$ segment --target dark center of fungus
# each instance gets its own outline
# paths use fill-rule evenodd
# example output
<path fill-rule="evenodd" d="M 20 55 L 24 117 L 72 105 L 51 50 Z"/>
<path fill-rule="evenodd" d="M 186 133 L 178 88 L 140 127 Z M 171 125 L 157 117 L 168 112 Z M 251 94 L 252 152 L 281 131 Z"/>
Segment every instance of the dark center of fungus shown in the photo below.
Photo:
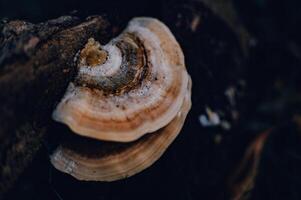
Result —
<path fill-rule="evenodd" d="M 146 77 L 148 71 L 149 65 L 147 61 L 147 54 L 144 47 L 143 43 L 133 34 L 127 33 L 114 42 L 114 45 L 120 50 L 121 54 L 121 64 L 116 72 L 110 76 L 102 75 L 97 76 L 97 79 L 92 79 L 87 75 L 82 75 L 76 80 L 78 84 L 85 85 L 91 88 L 101 89 L 103 92 L 108 93 L 120 94 L 128 91 L 140 84 L 142 80 Z M 106 51 L 102 50 L 100 44 L 93 39 L 89 39 L 88 43 L 86 44 L 84 49 L 80 52 L 80 66 L 98 66 L 106 62 L 108 56 L 110 56 Z"/>
<path fill-rule="evenodd" d="M 85 46 L 85 48 L 81 51 L 80 56 L 80 60 L 86 64 L 86 65 L 90 66 L 94 67 L 92 66 L 102 65 L 107 59 L 108 53 L 105 51 L 101 49 L 100 44 L 96 42 L 93 38 L 90 38 Z"/>

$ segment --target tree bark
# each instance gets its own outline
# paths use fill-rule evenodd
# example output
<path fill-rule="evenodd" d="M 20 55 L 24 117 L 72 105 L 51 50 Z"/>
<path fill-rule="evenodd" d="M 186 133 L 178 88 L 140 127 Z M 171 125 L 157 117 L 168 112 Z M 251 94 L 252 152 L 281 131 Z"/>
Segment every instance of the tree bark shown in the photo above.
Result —
<path fill-rule="evenodd" d="M 103 41 L 108 37 L 109 31 L 109 25 L 107 21 L 101 17 L 90 17 L 84 20 L 71 16 L 63 16 L 63 17 L 38 24 L 33 24 L 23 21 L 18 21 L 2 22 L 1 27 L 2 32 L 0 40 L 0 100 L 1 104 L 0 111 L 0 139 L 1 143 L 0 150 L 0 194 L 7 190 L 32 159 L 41 144 L 41 140 L 51 124 L 51 114 L 54 105 L 62 96 L 68 84 L 73 77 L 76 71 L 74 63 L 74 57 L 77 52 L 86 42 L 88 38 L 93 37 Z"/>

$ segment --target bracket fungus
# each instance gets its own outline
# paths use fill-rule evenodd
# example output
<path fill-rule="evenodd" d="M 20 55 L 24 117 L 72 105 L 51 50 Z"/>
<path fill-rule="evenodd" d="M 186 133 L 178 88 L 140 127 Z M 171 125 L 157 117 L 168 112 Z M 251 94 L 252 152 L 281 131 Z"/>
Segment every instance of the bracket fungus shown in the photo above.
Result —
<path fill-rule="evenodd" d="M 67 125 L 74 133 L 85 137 L 79 137 L 77 142 L 68 141 L 57 148 L 51 156 L 51 162 L 58 169 L 71 175 L 80 180 L 112 181 L 128 177 L 137 173 L 148 167 L 160 157 L 179 133 L 184 123 L 187 114 L 191 106 L 191 80 L 186 70 L 182 51 L 177 41 L 168 28 L 162 22 L 153 18 L 141 17 L 132 19 L 124 31 L 118 36 L 105 45 L 101 45 L 93 39 L 89 40 L 78 56 L 78 73 L 74 81 L 70 83 L 64 96 L 57 106 L 53 113 L 53 119 Z M 79 142 L 86 140 L 90 137 L 89 142 Z"/>

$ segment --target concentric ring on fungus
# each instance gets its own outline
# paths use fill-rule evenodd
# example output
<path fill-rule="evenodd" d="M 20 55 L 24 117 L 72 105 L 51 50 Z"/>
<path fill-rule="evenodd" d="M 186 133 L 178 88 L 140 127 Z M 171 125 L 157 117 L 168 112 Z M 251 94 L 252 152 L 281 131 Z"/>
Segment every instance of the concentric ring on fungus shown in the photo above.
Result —
<path fill-rule="evenodd" d="M 70 174 L 80 180 L 112 181 L 127 177 L 139 172 L 149 166 L 159 158 L 181 130 L 191 104 L 190 96 L 191 86 L 191 81 L 185 67 L 184 58 L 181 48 L 168 28 L 161 22 L 153 18 L 140 17 L 132 19 L 125 30 L 117 37 L 103 46 L 91 38 L 80 53 L 78 67 L 78 74 L 73 83 L 70 84 L 63 98 L 53 113 L 53 119 L 66 125 L 76 134 L 98 140 L 118 142 L 126 147 L 118 151 L 112 151 L 105 155 L 94 152 L 96 156 L 91 157 L 91 153 L 83 152 L 69 144 L 60 146 L 51 157 L 51 162 L 57 169 Z M 93 149 L 91 144 L 87 145 L 82 144 L 82 149 Z M 105 148 L 106 144 L 98 146 L 94 149 Z"/>

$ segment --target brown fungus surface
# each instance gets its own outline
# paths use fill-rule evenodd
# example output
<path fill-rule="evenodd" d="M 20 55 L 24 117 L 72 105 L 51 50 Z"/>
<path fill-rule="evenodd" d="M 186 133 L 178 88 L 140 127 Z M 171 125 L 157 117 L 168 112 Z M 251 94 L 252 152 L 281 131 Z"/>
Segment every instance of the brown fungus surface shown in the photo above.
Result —
<path fill-rule="evenodd" d="M 121 142 L 127 142 L 136 140 L 147 133 L 152 133 L 162 128 L 171 122 L 175 118 L 183 103 L 186 94 L 189 77 L 185 67 L 184 58 L 182 51 L 175 38 L 167 27 L 156 19 L 143 17 L 145 18 L 135 18 L 130 21 L 126 29 L 117 37 L 112 40 L 107 44 L 103 46 L 91 39 L 85 47 L 81 50 L 78 67 L 78 75 L 73 83 L 70 84 L 63 98 L 53 113 L 53 119 L 67 125 L 77 134 L 88 137 L 101 140 Z"/>
<path fill-rule="evenodd" d="M 59 170 L 69 174 L 80 180 L 92 181 L 113 181 L 129 177 L 145 169 L 153 164 L 161 156 L 176 137 L 180 131 L 184 123 L 187 114 L 191 106 L 190 93 L 191 85 L 188 85 L 186 96 L 180 110 L 174 119 L 166 126 L 153 133 L 145 135 L 135 142 L 123 143 L 104 142 L 93 140 L 87 140 L 84 142 L 81 141 L 82 138 L 77 138 L 76 141 L 67 141 L 55 150 L 51 157 L 52 164 Z"/>
<path fill-rule="evenodd" d="M 133 175 L 152 165 L 165 151 L 179 133 L 184 123 L 187 114 L 191 106 L 191 80 L 186 70 L 182 50 L 169 29 L 161 22 L 152 18 L 134 18 L 120 35 L 103 46 L 91 38 L 80 53 L 78 63 L 78 74 L 74 81 L 70 83 L 64 96 L 53 113 L 53 119 L 67 125 L 72 131 L 80 136 L 74 136 L 75 140 L 65 140 L 55 151 L 51 156 L 51 162 L 59 170 L 69 174 L 80 180 L 111 181 L 122 179 Z"/>

